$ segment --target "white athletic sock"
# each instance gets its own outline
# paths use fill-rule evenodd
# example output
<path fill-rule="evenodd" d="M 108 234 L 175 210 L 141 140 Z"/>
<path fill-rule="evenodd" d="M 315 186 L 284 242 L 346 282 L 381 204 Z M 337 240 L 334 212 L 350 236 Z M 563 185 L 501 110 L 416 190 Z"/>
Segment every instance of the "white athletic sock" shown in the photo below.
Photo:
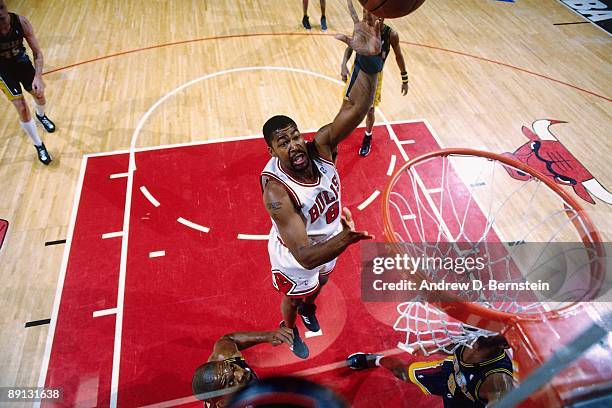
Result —
<path fill-rule="evenodd" d="M 35 110 L 37 115 L 40 116 L 44 116 L 45 112 L 45 106 L 47 105 L 38 105 L 36 102 L 35 104 Z"/>
<path fill-rule="evenodd" d="M 369 137 L 370 137 L 372 136 L 372 132 L 370 131 L 371 132 L 365 131 L 365 135 Z"/>
<path fill-rule="evenodd" d="M 38 132 L 35 123 L 33 119 L 31 119 L 27 122 L 21 122 L 20 120 L 20 124 L 22 128 L 28 135 L 37 147 L 43 144 L 38 134 Z"/>

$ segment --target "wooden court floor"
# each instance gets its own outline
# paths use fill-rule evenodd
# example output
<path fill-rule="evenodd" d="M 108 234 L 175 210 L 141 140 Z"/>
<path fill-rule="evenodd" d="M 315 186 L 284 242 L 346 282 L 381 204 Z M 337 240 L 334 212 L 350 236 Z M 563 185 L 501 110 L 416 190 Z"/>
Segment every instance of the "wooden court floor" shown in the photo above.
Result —
<path fill-rule="evenodd" d="M 55 161 L 47 168 L 37 161 L 33 147 L 20 128 L 15 111 L 7 100 L 0 101 L 0 218 L 9 220 L 9 229 L 0 254 L 0 386 L 35 386 L 38 381 L 49 325 L 24 328 L 26 322 L 50 318 L 64 250 L 62 244 L 44 246 L 46 242 L 66 239 L 82 155 L 129 148 L 135 129 L 145 113 L 164 96 L 192 80 L 209 76 L 167 99 L 144 123 L 138 141 L 138 147 L 258 134 L 264 121 L 276 112 L 291 115 L 302 129 L 314 129 L 332 120 L 340 105 L 342 86 L 328 79 L 339 80 L 343 47 L 330 33 L 350 31 L 352 26 L 343 0 L 327 0 L 328 34 L 320 31 L 318 1 L 310 1 L 311 32 L 301 29 L 301 2 L 297 0 L 220 0 L 130 1 L 7 0 L 8 10 L 30 18 L 44 53 L 48 104 L 47 112 L 59 129 L 52 135 L 41 134 Z M 410 78 L 410 91 L 404 98 L 400 93 L 400 75 L 392 55 L 386 65 L 381 108 L 388 121 L 427 119 L 445 147 L 473 147 L 498 152 L 513 151 L 527 141 L 520 128 L 542 118 L 563 121 L 551 128 L 559 140 L 608 190 L 612 190 L 610 158 L 612 151 L 612 37 L 592 24 L 554 25 L 584 20 L 555 0 L 522 0 L 515 3 L 481 0 L 428 0 L 414 15 L 387 22 L 399 32 Z M 605 239 L 612 238 L 612 206 L 595 198 L 596 204 L 583 203 Z M 268 66 L 286 68 L 273 70 L 260 68 Z M 376 160 L 375 152 L 366 160 Z"/>

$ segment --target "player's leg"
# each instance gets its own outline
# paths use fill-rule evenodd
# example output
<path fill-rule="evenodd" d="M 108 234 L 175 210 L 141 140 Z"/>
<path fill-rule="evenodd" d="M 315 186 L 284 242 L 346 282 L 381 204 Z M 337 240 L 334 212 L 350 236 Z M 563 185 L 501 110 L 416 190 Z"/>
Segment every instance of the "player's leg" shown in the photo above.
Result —
<path fill-rule="evenodd" d="M 375 121 L 375 109 L 373 105 L 368 112 L 366 116 L 366 128 L 365 133 L 359 152 L 359 156 L 366 157 L 370 152 L 371 148 L 372 132 Z"/>
<path fill-rule="evenodd" d="M 305 298 L 303 302 L 299 305 L 297 310 L 304 324 L 307 329 L 313 332 L 318 332 L 320 329 L 320 325 L 316 316 L 316 308 L 315 301 L 321 291 L 322 287 L 327 283 L 329 278 L 329 274 L 321 274 L 319 277 L 319 286 L 317 290 L 312 294 Z"/>
<path fill-rule="evenodd" d="M 308 348 L 300 336 L 296 323 L 298 306 L 302 303 L 305 297 L 317 291 L 319 285 L 315 275 L 313 275 L 307 279 L 303 286 L 299 287 L 297 283 L 300 279 L 303 269 L 286 269 L 283 271 L 279 269 L 272 269 L 272 284 L 283 296 L 281 303 L 281 312 L 283 319 L 281 325 L 286 327 L 292 329 L 294 336 L 294 342 L 291 348 L 294 354 L 300 358 L 304 359 L 309 356 L 309 352 Z M 274 251 L 271 256 L 271 262 L 275 261 Z"/>
<path fill-rule="evenodd" d="M 281 303 L 281 311 L 283 319 L 287 327 L 293 329 L 296 325 L 297 314 L 298 306 L 303 303 L 302 299 L 296 298 L 292 298 L 284 294 Z"/>
<path fill-rule="evenodd" d="M 35 101 L 35 111 L 36 117 L 48 133 L 51 133 L 55 131 L 55 124 L 45 115 L 46 98 L 43 90 L 37 93 L 38 92 L 33 91 L 32 86 L 35 74 L 35 70 L 29 59 L 18 64 L 19 70 L 19 79 L 26 91 L 28 91 L 33 97 Z"/>
<path fill-rule="evenodd" d="M 365 157 L 370 153 L 371 149 L 372 136 L 373 128 L 375 121 L 375 108 L 379 105 L 381 100 L 382 84 L 383 76 L 381 71 L 378 75 L 378 81 L 373 105 L 368 112 L 366 116 L 366 129 L 365 133 L 359 153 L 360 156 Z"/>
<path fill-rule="evenodd" d="M 300 298 L 294 298 L 284 294 L 281 303 L 281 311 L 283 318 L 281 325 L 282 326 L 292 329 L 294 337 L 293 344 L 290 348 L 297 357 L 305 359 L 309 356 L 309 350 L 307 346 L 300 336 L 296 323 L 298 306 L 304 301 Z"/>
<path fill-rule="evenodd" d="M 309 0 L 303 0 L 303 15 L 302 24 L 305 29 L 310 30 L 311 28 L 311 26 L 309 22 L 308 11 L 308 6 Z"/>
<path fill-rule="evenodd" d="M 48 133 L 53 133 L 56 129 L 54 122 L 49 119 L 46 114 L 45 107 L 46 109 L 46 98 L 43 92 L 40 98 L 32 94 L 35 101 L 35 112 L 36 116 L 39 121 L 43 126 Z"/>
<path fill-rule="evenodd" d="M 21 87 L 18 78 L 18 72 L 14 69 L 9 68 L 0 72 L 0 88 L 15 108 L 18 114 L 20 121 L 20 126 L 32 141 L 36 149 L 39 160 L 46 165 L 50 163 L 52 159 L 39 136 L 36 126 L 23 95 Z"/>
<path fill-rule="evenodd" d="M 48 152 L 38 133 L 36 125 L 31 115 L 27 104 L 23 96 L 12 101 L 13 106 L 15 106 L 20 118 L 20 126 L 32 141 L 36 149 L 39 160 L 44 164 L 47 165 L 52 161 L 52 157 Z"/>
<path fill-rule="evenodd" d="M 327 29 L 327 24 L 325 10 L 326 12 L 326 0 L 320 0 L 321 12 L 321 27 L 323 31 L 326 31 Z"/>

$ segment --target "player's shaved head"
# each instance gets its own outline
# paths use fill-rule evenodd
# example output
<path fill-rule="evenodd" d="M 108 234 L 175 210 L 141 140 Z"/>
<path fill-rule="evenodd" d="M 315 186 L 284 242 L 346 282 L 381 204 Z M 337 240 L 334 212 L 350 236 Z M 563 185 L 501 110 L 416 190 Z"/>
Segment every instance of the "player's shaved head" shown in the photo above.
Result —
<path fill-rule="evenodd" d="M 208 362 L 202 365 L 197 368 L 192 379 L 192 388 L 193 394 L 199 399 L 203 399 L 198 395 L 217 390 L 220 386 L 219 371 L 217 366 L 221 363 L 213 360 L 213 362 Z"/>
<path fill-rule="evenodd" d="M 194 395 L 199 399 L 208 402 L 217 406 L 230 394 L 234 392 L 254 379 L 253 373 L 234 363 L 225 360 L 223 361 L 213 361 L 203 364 L 197 368 L 192 379 L 192 390 Z"/>
<path fill-rule="evenodd" d="M 267 145 L 271 147 L 274 139 L 274 132 L 292 125 L 297 129 L 296 123 L 290 118 L 286 116 L 282 115 L 276 115 L 267 120 L 263 127 L 263 132 Z"/>
<path fill-rule="evenodd" d="M 491 348 L 495 348 L 506 349 L 510 347 L 506 338 L 502 335 L 498 334 L 498 335 L 486 337 L 480 337 L 477 341 L 479 347 Z"/>

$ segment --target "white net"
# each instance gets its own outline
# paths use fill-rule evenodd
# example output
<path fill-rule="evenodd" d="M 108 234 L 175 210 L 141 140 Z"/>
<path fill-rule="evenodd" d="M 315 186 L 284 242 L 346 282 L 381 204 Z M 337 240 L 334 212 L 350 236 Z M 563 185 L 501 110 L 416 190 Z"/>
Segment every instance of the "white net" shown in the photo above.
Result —
<path fill-rule="evenodd" d="M 540 179 L 502 162 L 477 155 L 451 154 L 418 161 L 405 169 L 394 180 L 388 198 L 387 222 L 391 227 L 398 252 L 423 259 L 418 272 L 429 282 L 469 283 L 469 290 L 460 291 L 459 300 L 463 302 L 476 302 L 481 306 L 498 312 L 514 314 L 543 315 L 550 310 L 557 310 L 593 295 L 593 289 L 598 283 L 594 272 L 602 261 L 599 243 L 593 241 L 591 222 L 582 211 L 577 210 Z M 471 346 L 479 336 L 490 336 L 492 332 L 471 326 L 453 319 L 444 312 L 424 302 L 411 302 L 398 305 L 399 316 L 394 329 L 408 333 L 402 348 L 406 350 L 419 349 L 426 354 L 439 350 L 451 353 L 461 344 Z M 460 265 L 456 262 L 470 257 L 484 259 L 481 267 Z M 446 268 L 439 259 L 451 260 L 452 267 Z M 509 284 L 498 290 L 494 285 L 499 282 Z M 424 296 L 416 300 L 440 301 Z M 480 287 L 474 286 L 473 281 L 483 283 Z"/>
<path fill-rule="evenodd" d="M 405 302 L 396 306 L 399 316 L 394 325 L 394 330 L 406 333 L 406 341 L 398 344 L 399 348 L 410 353 L 419 351 L 426 356 L 439 351 L 451 354 L 461 345 L 472 347 L 475 341 L 480 337 L 495 336 L 497 333 L 482 329 L 462 323 L 452 318 L 444 312 L 425 302 Z"/>

